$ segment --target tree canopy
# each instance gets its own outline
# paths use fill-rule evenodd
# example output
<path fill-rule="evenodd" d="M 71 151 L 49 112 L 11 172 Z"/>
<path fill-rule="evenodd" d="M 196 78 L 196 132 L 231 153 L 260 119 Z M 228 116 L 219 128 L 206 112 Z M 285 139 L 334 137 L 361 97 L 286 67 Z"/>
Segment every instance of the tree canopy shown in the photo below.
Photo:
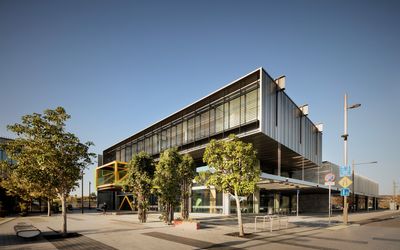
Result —
<path fill-rule="evenodd" d="M 133 192 L 136 197 L 138 205 L 138 218 L 140 222 L 146 222 L 149 199 L 152 187 L 152 181 L 154 173 L 154 164 L 153 160 L 149 154 L 143 151 L 138 154 L 133 156 L 133 158 L 128 162 L 127 166 L 127 178 L 124 183 L 124 189 Z"/>
<path fill-rule="evenodd" d="M 171 223 L 173 219 L 173 213 L 174 209 L 179 203 L 179 199 L 181 195 L 181 187 L 179 171 L 179 166 L 181 162 L 181 156 L 178 152 L 176 148 L 170 148 L 161 153 L 159 161 L 156 167 L 154 182 L 156 187 L 156 191 L 159 201 L 162 205 L 164 211 L 163 218 L 165 222 Z"/>
<path fill-rule="evenodd" d="M 63 210 L 63 224 L 62 229 L 63 233 L 67 233 L 65 201 L 67 195 L 78 185 L 77 181 L 81 178 L 82 173 L 87 166 L 92 163 L 92 158 L 96 155 L 89 152 L 89 147 L 94 144 L 91 142 L 81 143 L 78 137 L 71 133 L 65 131 L 65 123 L 70 117 L 62 107 L 58 107 L 53 110 L 49 109 L 45 110 L 43 114 L 34 113 L 31 115 L 26 115 L 22 117 L 22 122 L 7 126 L 9 130 L 15 133 L 18 137 L 14 140 L 7 142 L 4 146 L 8 156 L 16 163 L 10 170 L 10 175 L 20 176 L 27 183 L 32 184 L 27 186 L 28 189 L 32 185 L 38 185 L 38 191 L 48 196 L 55 195 L 61 199 Z M 8 181 L 15 182 L 11 177 Z"/>
<path fill-rule="evenodd" d="M 241 214 L 239 196 L 252 194 L 254 192 L 256 185 L 260 178 L 260 170 L 257 166 L 256 152 L 251 143 L 246 143 L 242 141 L 234 135 L 230 135 L 228 139 L 222 140 L 211 140 L 204 151 L 203 160 L 211 169 L 202 174 L 203 180 L 207 186 L 215 186 L 217 190 L 226 192 L 234 196 L 236 201 L 239 229 L 239 235 L 244 236 Z"/>

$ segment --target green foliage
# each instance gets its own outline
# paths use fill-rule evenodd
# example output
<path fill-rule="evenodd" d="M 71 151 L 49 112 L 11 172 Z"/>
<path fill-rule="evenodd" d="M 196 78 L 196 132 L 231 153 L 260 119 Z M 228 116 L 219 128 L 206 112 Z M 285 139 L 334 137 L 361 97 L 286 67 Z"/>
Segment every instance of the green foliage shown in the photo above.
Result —
<path fill-rule="evenodd" d="M 139 209 L 138 217 L 141 222 L 146 222 L 148 206 L 149 202 L 148 202 L 152 187 L 152 180 L 154 173 L 154 164 L 153 160 L 150 155 L 145 152 L 141 152 L 136 155 L 128 162 L 127 166 L 127 178 L 124 183 L 124 189 L 130 191 L 134 193 L 137 199 L 138 203 L 138 211 Z"/>
<path fill-rule="evenodd" d="M 257 166 L 256 152 L 253 148 L 252 144 L 243 142 L 234 135 L 230 135 L 227 140 L 211 140 L 209 144 L 206 148 L 203 157 L 203 161 L 211 168 L 209 170 L 199 176 L 198 180 L 203 180 L 207 186 L 215 186 L 217 190 L 226 192 L 234 196 L 236 201 L 239 230 L 239 235 L 244 237 L 244 230 L 241 215 L 239 195 L 245 196 L 253 193 L 260 178 L 260 170 Z"/>
<path fill-rule="evenodd" d="M 7 173 L 10 178 L 6 178 L 4 186 L 11 192 L 20 192 L 23 190 L 30 196 L 40 195 L 51 198 L 56 195 L 62 200 L 64 221 L 63 228 L 63 232 L 66 233 L 65 197 L 78 185 L 77 182 L 81 177 L 82 173 L 86 166 L 92 163 L 92 158 L 96 155 L 88 152 L 89 148 L 93 143 L 89 142 L 83 143 L 73 134 L 65 131 L 65 123 L 70 117 L 62 107 L 59 107 L 54 110 L 45 110 L 43 114 L 35 113 L 31 115 L 26 115 L 22 117 L 22 123 L 8 126 L 8 129 L 15 133 L 19 138 L 8 142 L 2 146 L 6 151 L 7 155 L 15 162 L 14 166 L 7 169 Z M 21 185 L 17 182 L 24 183 Z"/>
<path fill-rule="evenodd" d="M 40 192 L 41 188 L 38 184 L 39 183 L 29 182 L 24 175 L 24 171 L 22 171 L 12 164 L 10 162 L 2 161 L 0 164 L 2 171 L 3 175 L 0 181 L 0 186 L 6 190 L 7 194 L 18 197 L 23 201 L 27 202 L 31 200 L 31 198 L 40 198 L 44 193 Z"/>
<path fill-rule="evenodd" d="M 187 220 L 189 216 L 189 200 L 192 180 L 195 174 L 194 168 L 195 166 L 194 162 L 191 156 L 187 154 L 181 156 L 176 148 L 166 149 L 160 156 L 160 159 L 156 167 L 154 183 L 159 200 L 163 207 L 164 212 L 161 217 L 165 222 L 170 223 L 173 219 L 173 213 L 174 209 L 179 203 L 179 198 L 181 201 L 181 214 L 183 219 Z"/>
<path fill-rule="evenodd" d="M 161 153 L 159 162 L 156 166 L 155 176 L 154 181 L 156 188 L 156 192 L 159 199 L 159 202 L 163 205 L 164 215 L 163 217 L 165 222 L 171 223 L 173 219 L 173 213 L 174 209 L 179 203 L 179 197 L 181 196 L 180 179 L 179 169 L 181 162 L 181 156 L 178 152 L 176 148 L 168 149 Z"/>
<path fill-rule="evenodd" d="M 207 186 L 215 186 L 220 191 L 224 191 L 234 195 L 235 191 L 240 195 L 247 195 L 253 193 L 257 183 L 260 178 L 260 171 L 256 164 L 257 163 L 256 152 L 253 148 L 252 144 L 243 142 L 234 135 L 230 135 L 228 140 L 211 140 L 209 144 L 206 148 L 203 156 L 203 160 L 211 169 L 203 173 L 199 179 L 204 179 Z"/>

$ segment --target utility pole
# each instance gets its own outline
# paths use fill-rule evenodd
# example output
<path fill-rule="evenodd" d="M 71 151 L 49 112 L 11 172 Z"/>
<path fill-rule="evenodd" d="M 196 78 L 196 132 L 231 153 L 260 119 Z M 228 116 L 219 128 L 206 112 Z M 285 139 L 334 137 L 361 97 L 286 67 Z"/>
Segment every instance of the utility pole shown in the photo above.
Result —
<path fill-rule="evenodd" d="M 347 148 L 348 134 L 347 128 L 348 122 L 348 110 L 357 108 L 361 106 L 361 104 L 356 104 L 349 106 L 348 107 L 347 100 L 347 94 L 345 94 L 344 97 L 344 135 L 343 133 L 342 137 L 344 140 L 344 166 L 348 167 L 348 146 Z M 348 201 L 347 196 L 344 196 L 344 200 L 343 217 L 343 223 L 346 224 L 348 223 Z"/>
<path fill-rule="evenodd" d="M 89 204 L 88 205 L 90 211 L 91 208 L 90 204 L 91 198 L 91 183 L 89 180 Z"/>
<path fill-rule="evenodd" d="M 395 201 L 396 191 L 396 183 L 394 179 L 393 181 L 393 201 Z"/>
<path fill-rule="evenodd" d="M 83 194 L 84 196 L 83 183 L 84 183 L 83 176 L 83 170 L 82 173 L 82 177 L 81 182 L 82 180 L 81 187 L 81 212 L 83 215 L 84 211 L 84 199 Z"/>
<path fill-rule="evenodd" d="M 344 140 L 344 166 L 347 166 L 348 164 L 348 154 L 347 141 L 348 137 L 347 126 L 347 119 L 348 115 L 347 114 L 348 110 L 347 101 L 347 94 L 345 94 L 344 99 L 344 132 L 343 136 Z M 348 205 L 347 196 L 344 196 L 343 218 L 344 225 L 348 223 Z"/>

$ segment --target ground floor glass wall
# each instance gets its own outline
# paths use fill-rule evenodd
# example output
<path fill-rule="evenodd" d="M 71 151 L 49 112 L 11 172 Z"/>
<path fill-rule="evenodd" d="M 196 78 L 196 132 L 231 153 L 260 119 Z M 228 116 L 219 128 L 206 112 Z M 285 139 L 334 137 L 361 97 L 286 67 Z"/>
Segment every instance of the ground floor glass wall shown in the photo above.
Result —
<path fill-rule="evenodd" d="M 214 189 L 194 189 L 196 190 L 192 190 L 192 199 L 191 197 L 192 203 L 192 212 L 197 213 L 222 213 L 223 205 L 223 196 L 222 192 L 219 192 Z"/>

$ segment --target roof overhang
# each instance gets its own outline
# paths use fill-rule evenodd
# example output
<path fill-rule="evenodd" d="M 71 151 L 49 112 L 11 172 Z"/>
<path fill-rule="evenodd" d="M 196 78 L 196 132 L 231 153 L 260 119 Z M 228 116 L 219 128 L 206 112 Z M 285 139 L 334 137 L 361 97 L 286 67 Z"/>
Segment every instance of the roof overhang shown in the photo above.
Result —
<path fill-rule="evenodd" d="M 269 190 L 287 191 L 292 190 L 318 190 L 322 192 L 328 191 L 329 187 L 327 186 L 312 182 L 305 181 L 286 177 L 280 176 L 265 173 L 261 173 L 261 180 L 257 183 L 257 187 Z M 332 191 L 336 192 L 340 190 L 336 188 L 332 188 Z"/>

